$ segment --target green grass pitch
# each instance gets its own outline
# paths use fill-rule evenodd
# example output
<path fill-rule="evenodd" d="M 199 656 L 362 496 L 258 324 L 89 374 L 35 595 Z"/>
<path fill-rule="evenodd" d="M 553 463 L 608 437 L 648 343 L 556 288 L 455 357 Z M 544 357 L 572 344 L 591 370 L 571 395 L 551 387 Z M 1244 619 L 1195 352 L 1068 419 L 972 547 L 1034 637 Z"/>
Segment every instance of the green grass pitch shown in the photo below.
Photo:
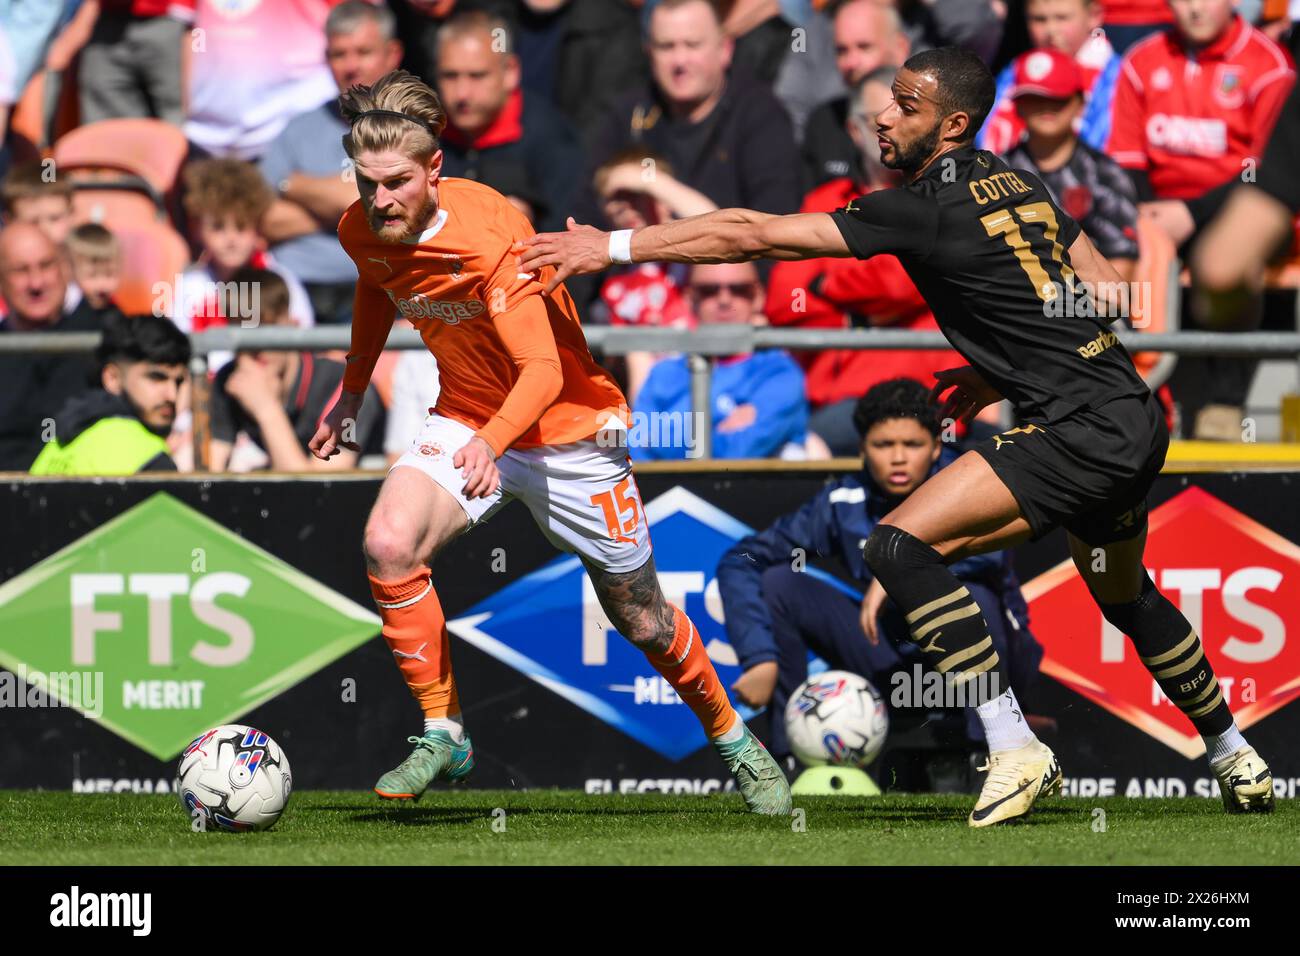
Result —
<path fill-rule="evenodd" d="M 195 833 L 173 795 L 87 795 L 62 792 L 0 791 L 0 864 L 86 865 L 551 864 L 844 864 L 867 865 L 954 864 L 1142 864 L 1231 865 L 1300 863 L 1300 806 L 1283 800 L 1272 815 L 1227 816 L 1218 800 L 1049 799 L 1019 824 L 971 831 L 964 822 L 973 798 L 962 795 L 890 795 L 874 798 L 795 798 L 803 813 L 787 819 L 760 818 L 745 813 L 738 795 L 694 797 L 586 795 L 569 791 L 429 791 L 418 805 L 392 806 L 364 792 L 296 792 L 285 814 L 272 831 L 251 834 Z"/>

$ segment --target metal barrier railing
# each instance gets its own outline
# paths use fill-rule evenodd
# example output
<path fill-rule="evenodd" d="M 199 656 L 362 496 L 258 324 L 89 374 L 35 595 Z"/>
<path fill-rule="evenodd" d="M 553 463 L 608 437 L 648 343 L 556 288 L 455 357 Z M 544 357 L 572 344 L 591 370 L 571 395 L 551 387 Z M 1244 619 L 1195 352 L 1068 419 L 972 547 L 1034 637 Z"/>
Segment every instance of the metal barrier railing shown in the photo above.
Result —
<path fill-rule="evenodd" d="M 761 348 L 783 348 L 793 351 L 832 349 L 867 350 L 918 349 L 947 349 L 952 347 L 942 333 L 893 329 L 796 329 L 759 326 L 718 325 L 701 327 L 694 331 L 630 327 L 590 326 L 583 328 L 591 350 L 612 356 L 640 351 L 687 353 L 689 360 L 693 412 L 709 407 L 711 365 L 705 357 L 748 353 Z M 1183 331 L 1160 333 L 1120 332 L 1120 341 L 1132 351 L 1176 353 L 1180 355 L 1290 358 L 1300 363 L 1300 332 L 1231 332 Z M 349 348 L 351 330 L 345 326 L 322 326 L 306 330 L 281 326 L 260 328 L 225 326 L 190 335 L 194 352 L 191 373 L 206 378 L 208 352 L 245 349 L 318 351 Z M 0 353 L 83 353 L 93 351 L 101 338 L 97 333 L 11 332 L 0 334 Z M 387 347 L 401 351 L 425 347 L 415 328 L 394 328 Z M 711 433 L 706 427 L 699 436 L 701 457 L 711 457 Z"/>
<path fill-rule="evenodd" d="M 655 328 L 586 326 L 583 331 L 592 350 L 614 355 L 637 351 L 674 351 L 704 355 L 739 354 L 761 348 L 783 348 L 794 351 L 827 349 L 951 349 L 943 333 L 893 329 L 803 329 L 718 325 L 693 331 Z M 1300 358 L 1300 332 L 1225 332 L 1191 331 L 1147 333 L 1120 332 L 1120 339 L 1130 350 L 1184 354 Z M 219 327 L 190 335 L 195 353 L 244 349 L 280 350 L 299 349 L 312 351 L 349 348 L 350 328 L 336 325 L 302 329 L 284 326 L 259 328 Z M 6 332 L 0 335 L 0 353 L 81 353 L 93 351 L 100 339 L 99 333 Z M 386 348 L 401 350 L 424 348 L 416 329 L 394 329 Z"/>

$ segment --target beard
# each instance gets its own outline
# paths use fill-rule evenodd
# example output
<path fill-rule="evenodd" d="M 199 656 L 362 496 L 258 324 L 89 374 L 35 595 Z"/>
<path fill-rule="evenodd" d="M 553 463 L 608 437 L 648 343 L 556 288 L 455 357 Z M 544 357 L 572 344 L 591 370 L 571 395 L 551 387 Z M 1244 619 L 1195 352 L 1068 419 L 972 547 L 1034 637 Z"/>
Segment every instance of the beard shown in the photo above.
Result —
<path fill-rule="evenodd" d="M 371 215 L 371 229 L 382 242 L 393 244 L 399 243 L 417 235 L 425 229 L 429 221 L 437 211 L 437 200 L 430 195 L 414 214 L 402 216 L 399 225 L 378 225 L 375 220 L 378 214 L 372 210 Z"/>
<path fill-rule="evenodd" d="M 939 125 L 937 122 L 930 131 L 908 144 L 895 143 L 893 161 L 882 161 L 884 166 L 910 174 L 921 168 L 934 152 L 938 145 L 940 137 Z"/>
<path fill-rule="evenodd" d="M 174 409 L 165 420 L 161 422 L 142 419 L 140 420 L 147 430 L 159 437 L 168 438 L 170 435 L 174 426 L 176 417 Z"/>
<path fill-rule="evenodd" d="M 122 396 L 138 421 L 150 432 L 159 437 L 168 438 L 174 426 L 176 417 L 176 411 L 174 403 L 167 402 L 155 407 L 151 416 L 149 410 L 138 404 L 128 395 L 124 392 Z"/>

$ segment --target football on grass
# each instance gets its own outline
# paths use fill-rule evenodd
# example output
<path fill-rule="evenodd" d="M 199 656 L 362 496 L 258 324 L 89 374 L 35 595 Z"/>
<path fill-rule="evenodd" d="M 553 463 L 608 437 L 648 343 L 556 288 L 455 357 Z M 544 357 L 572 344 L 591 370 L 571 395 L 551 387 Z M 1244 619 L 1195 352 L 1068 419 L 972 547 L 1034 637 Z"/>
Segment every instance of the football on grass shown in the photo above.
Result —
<path fill-rule="evenodd" d="M 804 765 L 815 766 L 829 764 L 863 767 L 875 760 L 883 748 L 888 732 L 889 720 L 885 702 L 867 679 L 855 673 L 833 670 L 814 676 L 799 687 L 788 701 L 785 713 L 788 740 L 793 753 Z"/>
<path fill-rule="evenodd" d="M 176 790 L 184 810 L 198 829 L 211 828 L 235 832 L 268 829 L 278 820 L 288 801 L 291 790 L 291 775 L 288 761 L 280 747 L 266 733 L 241 725 L 222 725 L 199 736 L 183 751 L 177 773 Z"/>

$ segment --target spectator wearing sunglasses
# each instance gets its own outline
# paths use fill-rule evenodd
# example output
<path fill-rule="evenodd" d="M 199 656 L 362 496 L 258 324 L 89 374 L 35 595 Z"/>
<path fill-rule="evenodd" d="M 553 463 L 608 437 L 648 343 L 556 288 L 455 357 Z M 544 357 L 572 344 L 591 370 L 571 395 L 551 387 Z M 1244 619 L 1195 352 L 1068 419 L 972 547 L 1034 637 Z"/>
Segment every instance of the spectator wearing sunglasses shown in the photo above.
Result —
<path fill-rule="evenodd" d="M 717 357 L 712 360 L 711 395 L 708 422 L 711 426 L 713 458 L 802 457 L 808 416 L 803 373 L 797 363 L 783 350 L 765 350 L 747 354 Z M 685 355 L 661 360 L 653 366 L 635 402 L 629 445 L 640 459 L 668 459 L 692 456 L 701 427 L 701 417 L 691 417 L 690 372 Z M 726 263 L 692 266 L 687 283 L 688 298 L 700 325 L 763 324 L 764 291 L 753 263 Z"/>

